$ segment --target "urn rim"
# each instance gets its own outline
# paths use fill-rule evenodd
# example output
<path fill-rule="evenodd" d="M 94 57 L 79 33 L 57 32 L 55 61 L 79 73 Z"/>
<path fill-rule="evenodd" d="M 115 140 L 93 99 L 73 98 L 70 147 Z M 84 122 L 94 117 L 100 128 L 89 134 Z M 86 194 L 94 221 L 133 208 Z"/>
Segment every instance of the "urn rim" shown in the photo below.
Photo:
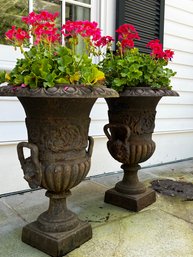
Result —
<path fill-rule="evenodd" d="M 158 89 L 154 88 L 146 87 L 126 87 L 123 91 L 119 93 L 119 96 L 122 97 L 126 97 L 130 96 L 135 97 L 154 97 L 171 96 L 179 96 L 179 95 L 176 91 L 163 88 Z"/>
<path fill-rule="evenodd" d="M 118 97 L 119 95 L 115 90 L 108 88 L 104 86 L 93 86 L 75 85 L 71 85 L 62 84 L 58 85 L 54 86 L 56 87 L 48 88 L 39 87 L 41 88 L 32 89 L 27 87 L 23 88 L 24 87 L 15 87 L 11 85 L 1 86 L 0 87 L 0 96 L 9 96 L 24 97 L 55 98 L 107 98 Z"/>

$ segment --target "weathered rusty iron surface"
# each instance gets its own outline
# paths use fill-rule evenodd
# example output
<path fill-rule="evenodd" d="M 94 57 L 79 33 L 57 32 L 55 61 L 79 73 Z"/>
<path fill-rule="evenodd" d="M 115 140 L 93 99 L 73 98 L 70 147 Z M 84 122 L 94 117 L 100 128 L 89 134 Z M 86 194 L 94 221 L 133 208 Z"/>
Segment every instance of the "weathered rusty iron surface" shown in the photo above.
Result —
<path fill-rule="evenodd" d="M 10 86 L 0 87 L 0 96 L 17 96 L 25 111 L 26 115 L 26 124 L 28 135 L 28 142 L 23 142 L 19 143 L 17 149 L 20 162 L 24 173 L 24 177 L 28 182 L 31 188 L 41 187 L 47 189 L 46 196 L 50 198 L 50 202 L 48 210 L 41 214 L 36 221 L 24 227 L 22 234 L 22 241 L 39 249 L 54 257 L 62 256 L 79 246 L 92 237 L 92 230 L 90 224 L 79 219 L 76 214 L 67 209 L 66 203 L 66 199 L 70 194 L 70 189 L 79 184 L 89 172 L 92 152 L 94 142 L 92 137 L 88 137 L 88 133 L 90 121 L 89 115 L 93 105 L 98 97 L 103 97 L 116 96 L 115 91 L 104 88 L 90 88 L 75 86 L 66 88 L 62 86 L 50 89 L 40 89 L 14 88 Z M 29 149 L 31 153 L 29 157 L 25 157 L 24 150 L 25 148 Z"/>
<path fill-rule="evenodd" d="M 54 86 L 56 87 L 48 88 L 43 88 L 31 89 L 27 87 L 15 87 L 11 85 L 3 86 L 0 87 L 0 96 L 5 96 L 32 97 L 43 97 L 48 98 L 50 97 L 55 98 L 53 97 L 59 98 L 57 97 L 64 98 L 97 98 L 118 97 L 118 93 L 115 91 L 111 89 L 110 89 L 103 86 L 96 87 L 98 86 L 85 86 L 81 85 L 77 86 L 61 84 L 59 85 Z"/>
<path fill-rule="evenodd" d="M 152 135 L 155 125 L 156 107 L 162 96 L 175 96 L 179 95 L 175 91 L 167 90 L 162 90 L 146 88 L 129 88 L 121 93 L 119 98 L 112 98 L 106 99 L 109 109 L 108 114 L 110 123 L 104 126 L 104 132 L 108 138 L 107 147 L 112 157 L 123 164 L 121 167 L 124 171 L 123 180 L 117 183 L 114 188 L 106 192 L 105 197 L 105 201 L 133 211 L 139 211 L 155 201 L 155 192 L 151 189 L 147 190 L 143 184 L 139 182 L 137 173 L 140 168 L 139 163 L 146 161 L 151 157 L 155 150 L 155 143 L 152 139 Z M 136 204 L 130 204 L 128 198 L 132 199 L 132 201 L 136 201 Z"/>
<path fill-rule="evenodd" d="M 151 182 L 152 188 L 156 191 L 162 194 L 174 197 L 175 196 L 180 197 L 183 199 L 191 201 L 193 200 L 193 183 L 182 181 L 176 181 L 168 179 L 163 179 L 159 180 L 155 180 Z"/>
<path fill-rule="evenodd" d="M 155 97 L 172 96 L 179 96 L 179 95 L 176 91 L 165 89 L 155 89 L 148 87 L 126 87 L 124 91 L 120 93 L 120 96 L 125 97 L 129 96 L 138 97 Z"/>
<path fill-rule="evenodd" d="M 18 156 L 24 173 L 24 177 L 32 188 L 42 187 L 48 190 L 46 194 L 50 199 L 49 209 L 40 215 L 35 223 L 29 224 L 23 229 L 22 238 L 24 242 L 33 246 L 53 256 L 62 256 L 84 242 L 91 238 L 92 232 L 90 224 L 82 221 L 78 219 L 77 215 L 68 210 L 66 204 L 66 198 L 70 193 L 70 189 L 79 184 L 86 176 L 90 168 L 91 157 L 93 145 L 93 141 L 92 137 L 88 137 L 88 132 L 90 121 L 89 114 L 96 98 L 80 98 L 72 99 L 64 98 L 18 97 L 24 108 L 26 113 L 26 123 L 28 134 L 28 142 L 22 142 L 18 144 Z M 30 149 L 31 153 L 31 157 L 25 158 L 23 152 L 24 148 Z"/>

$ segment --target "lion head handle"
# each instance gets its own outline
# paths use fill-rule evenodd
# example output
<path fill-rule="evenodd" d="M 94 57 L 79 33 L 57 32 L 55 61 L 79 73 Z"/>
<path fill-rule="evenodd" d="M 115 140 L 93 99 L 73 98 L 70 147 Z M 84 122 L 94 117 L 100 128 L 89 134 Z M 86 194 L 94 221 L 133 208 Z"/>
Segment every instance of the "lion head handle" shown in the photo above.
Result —
<path fill-rule="evenodd" d="M 29 184 L 30 188 L 34 188 L 33 189 L 38 187 L 41 185 L 42 173 L 41 164 L 39 161 L 38 155 L 39 155 L 38 147 L 34 144 L 25 142 L 22 142 L 17 145 L 17 151 L 19 160 L 24 173 L 24 178 Z M 31 155 L 30 157 L 26 158 L 24 156 L 24 148 L 26 148 L 30 149 Z"/>

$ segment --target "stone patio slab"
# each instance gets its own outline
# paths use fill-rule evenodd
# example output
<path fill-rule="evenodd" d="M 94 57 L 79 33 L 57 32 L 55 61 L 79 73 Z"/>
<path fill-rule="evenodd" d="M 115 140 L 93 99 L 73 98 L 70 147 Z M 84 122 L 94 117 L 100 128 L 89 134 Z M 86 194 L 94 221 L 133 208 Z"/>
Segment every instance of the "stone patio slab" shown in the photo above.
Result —
<path fill-rule="evenodd" d="M 113 185 L 123 175 L 118 173 L 97 177 L 93 177 L 83 182 L 72 190 L 72 195 L 68 200 L 68 205 L 71 210 L 78 214 L 81 219 L 89 221 L 93 229 L 93 238 L 78 248 L 65 256 L 68 257 L 184 257 L 193 257 L 193 205 L 192 201 L 185 201 L 177 197 L 173 197 L 157 194 L 157 201 L 153 204 L 138 213 L 131 212 L 121 208 L 103 202 L 105 191 Z M 45 196 L 45 190 L 39 190 L 20 195 L 18 194 L 0 198 L 0 257 L 40 257 L 49 256 L 32 247 L 21 242 L 21 232 L 24 225 L 35 220 L 39 214 L 46 210 L 48 205 L 48 200 Z M 180 179 L 189 182 L 193 180 L 193 161 L 190 160 L 182 162 L 143 169 L 141 170 L 142 178 L 147 186 L 151 180 L 161 178 L 170 178 L 176 180 Z"/>

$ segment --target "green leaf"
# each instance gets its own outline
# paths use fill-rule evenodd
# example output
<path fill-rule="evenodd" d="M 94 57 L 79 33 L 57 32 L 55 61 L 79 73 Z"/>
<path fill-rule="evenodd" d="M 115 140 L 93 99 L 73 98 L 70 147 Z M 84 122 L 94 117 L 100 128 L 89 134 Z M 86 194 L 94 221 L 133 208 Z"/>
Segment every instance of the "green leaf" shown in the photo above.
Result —
<path fill-rule="evenodd" d="M 56 78 L 56 83 L 61 84 L 69 84 L 69 80 L 65 78 L 58 78 L 57 80 Z"/>
<path fill-rule="evenodd" d="M 113 84 L 117 87 L 121 87 L 121 86 L 126 84 L 126 79 L 119 78 L 115 78 L 113 82 Z"/>
<path fill-rule="evenodd" d="M 1 71 L 0 74 L 0 83 L 2 83 L 6 81 L 6 71 Z"/>
<path fill-rule="evenodd" d="M 15 85 L 20 85 L 24 83 L 24 77 L 22 75 L 18 75 L 18 73 L 15 77 L 14 82 Z"/>
<path fill-rule="evenodd" d="M 28 74 L 30 75 L 26 75 L 24 78 L 24 84 L 26 85 L 30 85 L 32 82 L 33 84 L 34 78 L 35 77 L 31 75 L 33 74 Z"/>
<path fill-rule="evenodd" d="M 53 82 L 43 82 L 43 87 L 45 88 L 50 87 L 54 87 L 55 83 Z"/>

